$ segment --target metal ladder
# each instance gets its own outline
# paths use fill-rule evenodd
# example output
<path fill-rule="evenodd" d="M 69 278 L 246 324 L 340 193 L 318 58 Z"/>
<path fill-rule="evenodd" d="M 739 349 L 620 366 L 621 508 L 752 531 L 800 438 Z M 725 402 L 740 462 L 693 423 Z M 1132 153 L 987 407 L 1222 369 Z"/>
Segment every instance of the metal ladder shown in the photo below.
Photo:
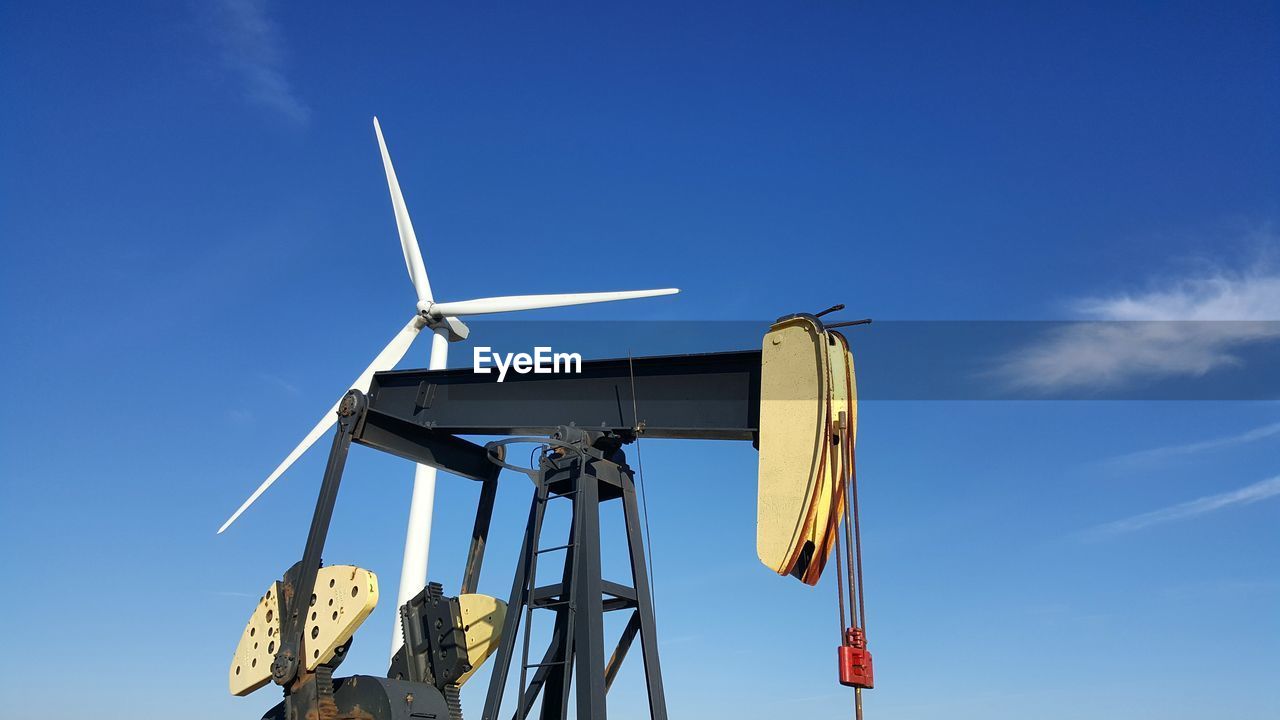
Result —
<path fill-rule="evenodd" d="M 569 539 L 565 544 L 544 548 L 538 547 L 548 501 L 560 498 L 573 498 L 578 492 L 577 488 L 563 493 L 551 494 L 544 478 L 538 478 L 535 496 L 535 513 L 531 544 L 526 548 L 527 578 L 523 592 L 525 603 L 522 631 L 523 641 L 517 712 L 515 718 L 519 720 L 526 718 L 532 703 L 544 686 L 548 675 L 555 670 L 571 675 L 570 659 L 576 612 L 576 607 L 565 590 L 574 586 L 577 580 L 578 558 L 573 528 L 576 524 L 576 517 L 571 520 Z M 556 623 L 565 623 L 565 629 L 553 635 L 566 638 L 568 646 L 561 648 L 553 642 L 541 662 L 529 663 L 529 656 L 534 613 L 535 609 L 554 609 L 557 614 Z M 565 570 L 558 599 L 540 602 L 538 597 L 537 570 L 540 555 L 565 549 Z M 532 683 L 528 682 L 528 672 L 531 668 L 535 671 Z M 580 511 L 580 505 L 575 504 L 574 515 Z M 567 690 L 569 684 L 567 677 L 562 686 Z M 565 696 L 560 702 L 568 702 Z"/>

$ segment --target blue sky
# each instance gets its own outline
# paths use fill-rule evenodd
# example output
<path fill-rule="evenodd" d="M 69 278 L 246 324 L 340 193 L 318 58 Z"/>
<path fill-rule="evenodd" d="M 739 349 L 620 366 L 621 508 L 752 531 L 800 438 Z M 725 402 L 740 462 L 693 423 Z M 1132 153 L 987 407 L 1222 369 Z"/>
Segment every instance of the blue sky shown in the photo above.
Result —
<path fill-rule="evenodd" d="M 853 315 L 888 320 L 1280 320 L 1280 8 L 1274 3 L 967 4 L 755 3 L 459 9 L 436 3 L 363 8 L 223 0 L 211 3 L 6 3 L 0 10 L 0 308 L 9 403 L 0 435 L 0 536 L 11 592 L 0 594 L 8 634 L 0 681 L 16 717 L 79 718 L 60 673 L 73 672 L 79 697 L 141 717 L 255 717 L 277 700 L 269 689 L 243 700 L 226 695 L 226 664 L 258 594 L 299 555 L 324 458 L 312 452 L 224 537 L 212 533 L 407 318 L 413 307 L 370 122 L 381 117 L 438 297 L 678 286 L 680 296 L 613 306 L 530 313 L 529 319 L 761 320 L 844 301 Z M 1249 402 L 1170 401 L 866 402 L 858 455 L 865 496 L 869 629 L 879 686 L 865 697 L 869 718 L 1274 718 L 1280 711 L 1272 686 L 1280 658 L 1280 493 L 1276 397 Z M 755 453 L 745 444 L 651 442 L 644 444 L 664 666 L 672 717 L 848 717 L 852 696 L 835 682 L 836 618 L 830 577 L 816 590 L 772 576 L 753 557 Z M 1113 326 L 1048 337 L 1003 368 L 1044 391 L 1094 384 L 1117 390 L 1157 377 L 1191 386 L 1226 372 L 1259 372 L 1242 349 L 1275 342 L 1274 325 L 1209 325 L 1207 330 L 1111 335 Z M 393 598 L 411 471 L 402 460 L 355 451 L 325 559 L 374 569 Z M 457 586 L 476 489 L 457 478 L 441 479 L 431 576 Z M 504 596 L 529 493 L 523 478 L 504 479 L 482 590 Z M 358 636 L 345 672 L 381 673 L 392 604 L 384 601 Z M 615 686 L 617 717 L 640 717 L 634 667 Z M 480 712 L 483 677 L 463 694 L 468 713 Z M 425 365 L 425 343 L 405 362 Z"/>

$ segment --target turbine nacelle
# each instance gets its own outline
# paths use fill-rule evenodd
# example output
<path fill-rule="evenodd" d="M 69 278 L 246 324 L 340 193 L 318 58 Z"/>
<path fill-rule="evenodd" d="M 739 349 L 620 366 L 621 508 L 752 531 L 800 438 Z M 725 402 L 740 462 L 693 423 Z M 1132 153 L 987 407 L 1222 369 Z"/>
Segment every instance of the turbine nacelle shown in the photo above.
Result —
<path fill-rule="evenodd" d="M 469 335 L 469 327 L 457 317 L 447 316 L 432 312 L 434 303 L 427 301 L 418 303 L 418 312 L 425 325 L 433 330 L 442 330 L 446 331 L 448 342 L 460 342 L 467 339 Z"/>

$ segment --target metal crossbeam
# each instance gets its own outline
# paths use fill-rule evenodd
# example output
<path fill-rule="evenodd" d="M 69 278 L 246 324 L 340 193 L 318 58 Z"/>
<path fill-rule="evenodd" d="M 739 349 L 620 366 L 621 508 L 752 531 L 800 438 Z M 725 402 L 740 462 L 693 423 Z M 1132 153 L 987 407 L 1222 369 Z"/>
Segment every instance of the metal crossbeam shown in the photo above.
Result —
<path fill-rule="evenodd" d="M 596 431 L 632 433 L 641 425 L 645 437 L 695 439 L 752 440 L 758 431 L 761 354 L 759 350 L 583 361 L 580 374 L 507 374 L 504 382 L 497 382 L 497 374 L 477 374 L 470 368 L 394 371 L 375 374 L 369 393 L 371 417 L 381 414 L 442 435 L 550 435 L 563 424 Z"/>

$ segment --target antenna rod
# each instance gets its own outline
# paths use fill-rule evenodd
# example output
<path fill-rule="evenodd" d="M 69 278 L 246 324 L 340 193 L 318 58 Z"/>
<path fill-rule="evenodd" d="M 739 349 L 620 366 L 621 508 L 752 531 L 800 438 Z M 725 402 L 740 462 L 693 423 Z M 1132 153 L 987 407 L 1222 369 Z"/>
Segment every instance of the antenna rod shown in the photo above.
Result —
<path fill-rule="evenodd" d="M 823 324 L 827 329 L 831 329 L 843 327 L 872 324 L 872 318 L 865 318 L 858 320 L 841 322 L 837 323 Z"/>

